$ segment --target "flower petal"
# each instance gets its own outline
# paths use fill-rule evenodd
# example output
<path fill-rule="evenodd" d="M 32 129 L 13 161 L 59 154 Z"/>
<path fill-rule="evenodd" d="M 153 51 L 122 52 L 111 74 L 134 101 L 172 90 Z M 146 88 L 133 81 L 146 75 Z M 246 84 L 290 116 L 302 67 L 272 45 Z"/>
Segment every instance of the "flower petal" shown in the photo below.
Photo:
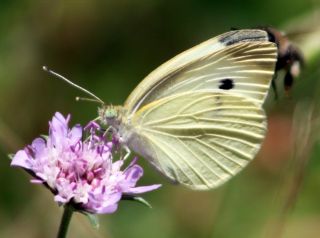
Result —
<path fill-rule="evenodd" d="M 143 174 L 143 168 L 138 165 L 134 165 L 125 171 L 126 181 L 128 184 L 128 186 L 133 187 Z"/>
<path fill-rule="evenodd" d="M 31 179 L 30 182 L 34 184 L 43 184 L 43 180 L 37 179 Z"/>
<path fill-rule="evenodd" d="M 26 150 L 21 150 L 16 153 L 11 162 L 11 166 L 15 166 L 22 167 L 26 169 L 31 169 L 32 167 L 31 162 L 29 157 L 25 151 Z"/>
<path fill-rule="evenodd" d="M 41 138 L 35 138 L 37 139 L 33 140 L 32 144 L 32 148 L 35 154 L 35 158 L 36 157 L 40 156 L 43 152 L 46 146 L 45 140 Z"/>
<path fill-rule="evenodd" d="M 96 211 L 97 214 L 109 214 L 113 213 L 117 210 L 118 206 L 118 203 L 116 203 L 109 206 L 105 207 L 103 207 L 103 208 Z"/>
<path fill-rule="evenodd" d="M 68 117 L 66 118 L 64 118 L 62 114 L 58 112 L 57 112 L 52 119 L 52 120 L 50 124 L 50 135 L 49 135 L 52 140 L 53 145 L 60 147 L 66 139 L 66 138 L 68 131 Z"/>
<path fill-rule="evenodd" d="M 163 185 L 159 184 L 154 184 L 156 185 L 143 186 L 128 188 L 128 190 L 124 191 L 124 193 L 129 194 L 138 194 L 147 192 L 158 189 L 159 188 Z"/>
<path fill-rule="evenodd" d="M 70 142 L 70 144 L 73 145 L 77 143 L 81 140 L 82 136 L 82 128 L 80 124 L 78 124 L 74 126 L 69 133 L 68 138 L 69 136 Z"/>

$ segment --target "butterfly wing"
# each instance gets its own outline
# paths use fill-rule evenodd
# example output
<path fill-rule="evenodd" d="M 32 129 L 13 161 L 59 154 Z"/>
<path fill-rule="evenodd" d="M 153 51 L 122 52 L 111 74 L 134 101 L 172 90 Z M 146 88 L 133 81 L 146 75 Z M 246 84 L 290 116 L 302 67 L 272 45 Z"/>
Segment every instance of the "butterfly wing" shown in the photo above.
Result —
<path fill-rule="evenodd" d="M 274 71 L 277 54 L 277 49 L 274 43 L 269 42 L 267 32 L 262 30 L 240 30 L 236 31 L 231 31 L 211 39 L 180 54 L 159 67 L 147 76 L 136 88 L 128 98 L 124 106 L 127 108 L 129 114 L 133 114 L 140 108 L 158 99 L 168 96 L 183 92 L 200 90 L 229 91 L 242 95 L 256 101 L 257 103 L 262 104 L 267 94 Z"/>
<path fill-rule="evenodd" d="M 181 93 L 163 98 L 153 102 L 139 109 L 132 119 L 132 124 L 134 128 L 132 136 L 128 143 L 129 147 L 146 158 L 158 170 L 171 180 L 183 184 L 192 189 L 200 190 L 213 188 L 225 182 L 237 173 L 253 159 L 260 147 L 266 131 L 266 120 L 263 109 L 253 101 L 243 97 L 226 93 L 207 91 L 197 91 L 193 92 Z"/>
<path fill-rule="evenodd" d="M 177 56 L 162 65 L 145 78 L 130 95 L 125 104 L 119 133 L 125 143 L 133 150 L 147 159 L 153 166 L 170 179 L 194 189 L 207 189 L 216 187 L 226 181 L 242 169 L 256 154 L 260 147 L 266 131 L 266 121 L 262 105 L 265 99 L 273 76 L 277 54 L 277 49 L 274 43 L 269 42 L 267 32 L 260 30 L 240 30 L 228 32 L 205 42 Z"/>

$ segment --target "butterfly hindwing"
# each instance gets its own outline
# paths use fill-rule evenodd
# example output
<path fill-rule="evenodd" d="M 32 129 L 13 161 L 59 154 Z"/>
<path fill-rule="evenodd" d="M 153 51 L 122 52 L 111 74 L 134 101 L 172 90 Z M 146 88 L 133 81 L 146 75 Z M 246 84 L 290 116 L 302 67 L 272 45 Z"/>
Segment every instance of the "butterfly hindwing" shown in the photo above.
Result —
<path fill-rule="evenodd" d="M 153 166 L 170 179 L 193 189 L 206 189 L 213 188 L 225 182 L 237 173 L 253 159 L 260 147 L 266 131 L 266 120 L 263 109 L 254 102 L 243 97 L 225 93 L 205 91 L 181 93 L 163 98 L 153 102 L 141 108 L 131 120 L 135 130 L 134 140 L 130 141 L 128 145 L 151 162 Z M 138 139 L 140 143 L 135 143 Z"/>

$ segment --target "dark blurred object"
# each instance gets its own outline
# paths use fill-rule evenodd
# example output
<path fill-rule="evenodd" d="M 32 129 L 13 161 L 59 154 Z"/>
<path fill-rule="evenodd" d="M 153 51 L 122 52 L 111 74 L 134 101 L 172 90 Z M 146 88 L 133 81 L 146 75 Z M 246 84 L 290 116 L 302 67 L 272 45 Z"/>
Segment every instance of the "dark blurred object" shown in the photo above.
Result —
<path fill-rule="evenodd" d="M 278 57 L 276 65 L 276 71 L 285 70 L 284 83 L 284 88 L 287 94 L 294 83 L 294 79 L 300 75 L 301 68 L 304 64 L 304 58 L 302 53 L 299 48 L 292 44 L 288 38 L 286 34 L 274 28 L 270 27 L 260 27 L 268 32 L 270 41 L 276 43 L 278 48 Z M 277 99 L 278 95 L 275 80 L 272 81 L 272 86 L 274 90 Z M 274 78 L 274 80 L 277 76 L 277 73 Z"/>

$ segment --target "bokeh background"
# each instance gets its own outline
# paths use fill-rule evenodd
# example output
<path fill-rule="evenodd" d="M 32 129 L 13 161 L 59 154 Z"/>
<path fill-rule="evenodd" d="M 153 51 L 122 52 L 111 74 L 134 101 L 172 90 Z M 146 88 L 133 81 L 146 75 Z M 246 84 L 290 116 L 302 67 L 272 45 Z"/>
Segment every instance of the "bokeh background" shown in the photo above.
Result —
<path fill-rule="evenodd" d="M 10 162 L 7 155 L 16 151 L 32 141 L 38 135 L 47 133 L 49 120 L 56 111 L 72 114 L 72 123 L 85 123 L 96 117 L 97 105 L 86 102 L 75 102 L 74 97 L 84 95 L 79 91 L 56 79 L 41 70 L 42 65 L 46 65 L 71 79 L 76 83 L 92 91 L 106 102 L 120 105 L 137 84 L 153 69 L 183 50 L 232 28 L 248 28 L 261 25 L 268 25 L 292 32 L 292 39 L 306 53 L 306 65 L 289 96 L 282 95 L 278 101 L 271 96 L 267 105 L 269 124 L 269 131 L 261 153 L 246 169 L 222 187 L 209 192 L 197 192 L 169 184 L 149 167 L 145 161 L 139 160 L 145 169 L 145 176 L 140 184 L 163 183 L 160 189 L 144 196 L 154 206 L 151 210 L 139 204 L 126 201 L 120 202 L 120 208 L 115 214 L 100 216 L 100 230 L 93 229 L 85 217 L 78 214 L 73 218 L 68 237 L 130 237 L 134 238 L 147 237 L 161 238 L 182 237 L 217 238 L 240 237 L 320 237 L 320 149 L 317 140 L 320 135 L 317 125 L 318 119 L 320 65 L 319 0 L 273 0 L 265 1 L 243 0 L 215 1 L 205 0 L 175 1 L 147 0 L 134 1 L 126 0 L 90 0 L 50 1 L 38 0 L 28 1 L 1 0 L 0 5 L 0 237 L 21 237 L 30 238 L 55 237 L 63 210 L 54 203 L 51 193 L 40 186 L 30 184 L 28 175 L 23 171 L 9 166 Z"/>

